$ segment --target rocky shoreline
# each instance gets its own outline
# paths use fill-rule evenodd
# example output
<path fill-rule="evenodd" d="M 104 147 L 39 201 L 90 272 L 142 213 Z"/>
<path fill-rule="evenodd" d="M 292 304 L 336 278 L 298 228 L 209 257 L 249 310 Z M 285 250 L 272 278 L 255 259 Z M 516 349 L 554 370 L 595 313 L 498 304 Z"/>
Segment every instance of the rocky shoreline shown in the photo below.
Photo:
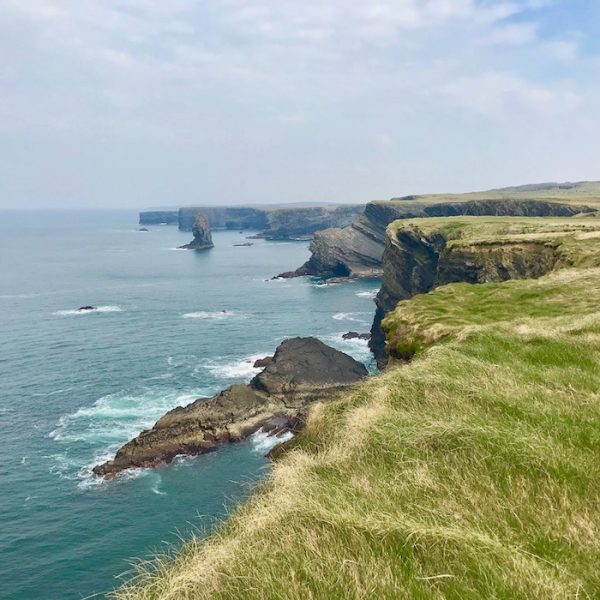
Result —
<path fill-rule="evenodd" d="M 200 399 L 185 407 L 178 407 L 162 416 L 152 428 L 143 432 L 118 450 L 114 459 L 93 468 L 95 474 L 109 479 L 126 469 L 166 465 L 179 455 L 199 455 L 217 450 L 220 444 L 240 441 L 261 429 L 278 436 L 286 432 L 295 433 L 301 429 L 308 406 L 313 402 L 330 397 L 367 377 L 368 373 L 364 365 L 351 357 L 326 345 L 317 338 L 290 338 L 280 344 L 271 360 L 266 362 L 265 368 L 246 385 L 233 385 L 212 398 Z"/>

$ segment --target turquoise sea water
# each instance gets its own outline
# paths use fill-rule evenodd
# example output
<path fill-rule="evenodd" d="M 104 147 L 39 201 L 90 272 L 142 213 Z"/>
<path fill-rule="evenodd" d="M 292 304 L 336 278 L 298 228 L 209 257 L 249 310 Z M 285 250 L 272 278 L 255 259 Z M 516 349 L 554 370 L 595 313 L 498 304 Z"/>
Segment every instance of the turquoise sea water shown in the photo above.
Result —
<path fill-rule="evenodd" d="M 254 376 L 253 359 L 270 354 L 283 338 L 312 334 L 365 362 L 371 362 L 365 342 L 343 341 L 340 335 L 347 330 L 369 331 L 378 281 L 323 286 L 313 280 L 270 281 L 270 276 L 300 265 L 309 255 L 306 243 L 254 241 L 253 247 L 233 247 L 249 232 L 213 232 L 215 249 L 202 253 L 174 249 L 192 237 L 170 226 L 152 227 L 150 232 L 138 232 L 136 212 L 39 213 L 1 212 L 0 217 L 0 563 L 0 599 L 59 599 L 80 598 L 112 589 L 133 558 L 146 558 L 227 513 L 270 469 L 265 456 L 269 441 L 259 436 L 203 457 L 178 460 L 167 468 L 139 471 L 107 483 L 92 477 L 90 467 L 110 457 L 114 450 L 170 409 Z M 99 311 L 80 315 L 74 309 L 91 303 Z"/>

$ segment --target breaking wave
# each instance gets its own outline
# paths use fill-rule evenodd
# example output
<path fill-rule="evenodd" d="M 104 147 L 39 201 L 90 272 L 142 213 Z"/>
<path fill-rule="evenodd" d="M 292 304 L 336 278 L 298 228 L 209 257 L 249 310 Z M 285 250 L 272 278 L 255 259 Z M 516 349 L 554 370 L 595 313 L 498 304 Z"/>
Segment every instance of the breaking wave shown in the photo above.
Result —
<path fill-rule="evenodd" d="M 65 449 L 49 457 L 52 463 L 50 471 L 61 478 L 78 481 L 78 487 L 83 489 L 100 484 L 103 480 L 93 475 L 91 469 L 96 465 L 112 458 L 117 449 L 124 443 L 152 425 L 166 412 L 178 406 L 185 406 L 202 395 L 169 389 L 150 389 L 140 392 L 122 391 L 104 396 L 90 406 L 80 408 L 74 412 L 61 417 L 48 436 Z M 144 470 L 136 470 L 123 473 L 123 478 L 139 477 Z"/>
<path fill-rule="evenodd" d="M 261 429 L 255 433 L 250 437 L 253 447 L 253 451 L 262 454 L 266 454 L 274 447 L 288 441 L 294 437 L 293 432 L 286 432 L 278 436 L 269 435 Z"/>
<path fill-rule="evenodd" d="M 82 315 L 97 313 L 105 313 L 122 312 L 122 308 L 118 306 L 114 305 L 107 305 L 103 306 L 99 306 L 92 309 L 87 310 L 73 309 L 69 309 L 56 311 L 52 314 L 59 316 Z"/>
<path fill-rule="evenodd" d="M 233 318 L 247 318 L 247 315 L 234 311 L 229 311 L 223 310 L 221 311 L 212 311 L 214 312 L 204 311 L 192 312 L 183 314 L 182 317 L 186 319 L 200 319 L 217 320 Z"/>

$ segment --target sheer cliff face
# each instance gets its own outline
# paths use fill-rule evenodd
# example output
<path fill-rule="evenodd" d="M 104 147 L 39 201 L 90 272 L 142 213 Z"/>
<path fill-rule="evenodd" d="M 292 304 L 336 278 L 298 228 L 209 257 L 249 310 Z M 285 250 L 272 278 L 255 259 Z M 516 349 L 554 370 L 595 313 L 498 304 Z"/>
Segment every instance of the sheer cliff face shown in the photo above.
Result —
<path fill-rule="evenodd" d="M 593 211 L 589 207 L 534 200 L 479 200 L 466 202 L 444 202 L 427 205 L 409 201 L 372 202 L 367 205 L 362 216 L 350 226 L 342 229 L 329 229 L 316 234 L 310 248 L 312 254 L 310 259 L 296 271 L 285 275 L 309 275 L 329 277 L 345 276 L 356 277 L 377 277 L 383 274 L 383 260 L 386 227 L 392 222 L 399 219 L 421 218 L 464 215 L 469 216 L 543 216 L 570 217 L 580 213 Z"/>
<path fill-rule="evenodd" d="M 437 231 L 429 227 L 425 230 L 414 224 L 393 224 L 388 230 L 384 249 L 382 286 L 376 298 L 377 309 L 371 332 L 370 346 L 381 369 L 386 363 L 385 336 L 380 325 L 387 312 L 392 311 L 398 302 L 418 294 L 427 292 L 438 286 L 456 282 L 478 283 L 506 281 L 512 279 L 538 278 L 552 270 L 559 259 L 557 245 L 547 239 L 514 238 L 493 240 L 485 239 L 471 241 L 451 238 L 457 234 L 455 230 L 441 228 Z"/>

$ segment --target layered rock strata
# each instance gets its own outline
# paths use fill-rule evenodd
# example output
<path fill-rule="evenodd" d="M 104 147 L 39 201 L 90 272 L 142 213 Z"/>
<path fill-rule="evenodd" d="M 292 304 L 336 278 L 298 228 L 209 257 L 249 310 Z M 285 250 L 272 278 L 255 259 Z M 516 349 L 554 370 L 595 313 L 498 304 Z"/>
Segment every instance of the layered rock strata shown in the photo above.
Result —
<path fill-rule="evenodd" d="M 475 200 L 464 202 L 442 202 L 429 205 L 410 200 L 400 200 L 384 202 L 372 202 L 367 205 L 363 215 L 349 227 L 330 229 L 316 233 L 310 246 L 311 256 L 306 263 L 294 271 L 282 273 L 278 277 L 294 277 L 307 275 L 325 277 L 350 277 L 357 278 L 378 277 L 383 274 L 383 254 L 385 246 L 385 230 L 390 223 L 399 219 L 457 216 L 524 216 L 531 217 L 542 216 L 571 217 L 577 214 L 593 212 L 593 209 L 586 206 L 536 200 L 492 199 L 494 200 Z"/>
<path fill-rule="evenodd" d="M 423 229 L 413 223 L 404 225 L 399 221 L 388 228 L 383 259 L 383 269 L 382 286 L 375 299 L 377 308 L 371 331 L 370 347 L 376 357 L 379 368 L 383 368 L 388 360 L 385 350 L 385 337 L 380 325 L 386 313 L 393 310 L 398 302 L 420 293 L 425 293 L 438 286 L 455 282 L 480 283 L 539 277 L 552 270 L 560 257 L 556 244 L 546 239 L 539 240 L 515 237 L 496 241 L 487 239 L 466 241 L 448 239 L 448 230 Z"/>
<path fill-rule="evenodd" d="M 177 455 L 198 455 L 216 450 L 219 444 L 240 441 L 262 428 L 274 434 L 287 430 L 296 431 L 301 427 L 306 409 L 310 403 L 330 397 L 367 376 L 366 367 L 351 357 L 328 346 L 314 338 L 295 338 L 284 341 L 277 349 L 271 362 L 246 385 L 233 385 L 210 399 L 200 399 L 185 407 L 179 407 L 162 416 L 154 426 L 120 448 L 114 459 L 94 468 L 94 473 L 109 479 L 125 469 L 166 465 Z"/>

